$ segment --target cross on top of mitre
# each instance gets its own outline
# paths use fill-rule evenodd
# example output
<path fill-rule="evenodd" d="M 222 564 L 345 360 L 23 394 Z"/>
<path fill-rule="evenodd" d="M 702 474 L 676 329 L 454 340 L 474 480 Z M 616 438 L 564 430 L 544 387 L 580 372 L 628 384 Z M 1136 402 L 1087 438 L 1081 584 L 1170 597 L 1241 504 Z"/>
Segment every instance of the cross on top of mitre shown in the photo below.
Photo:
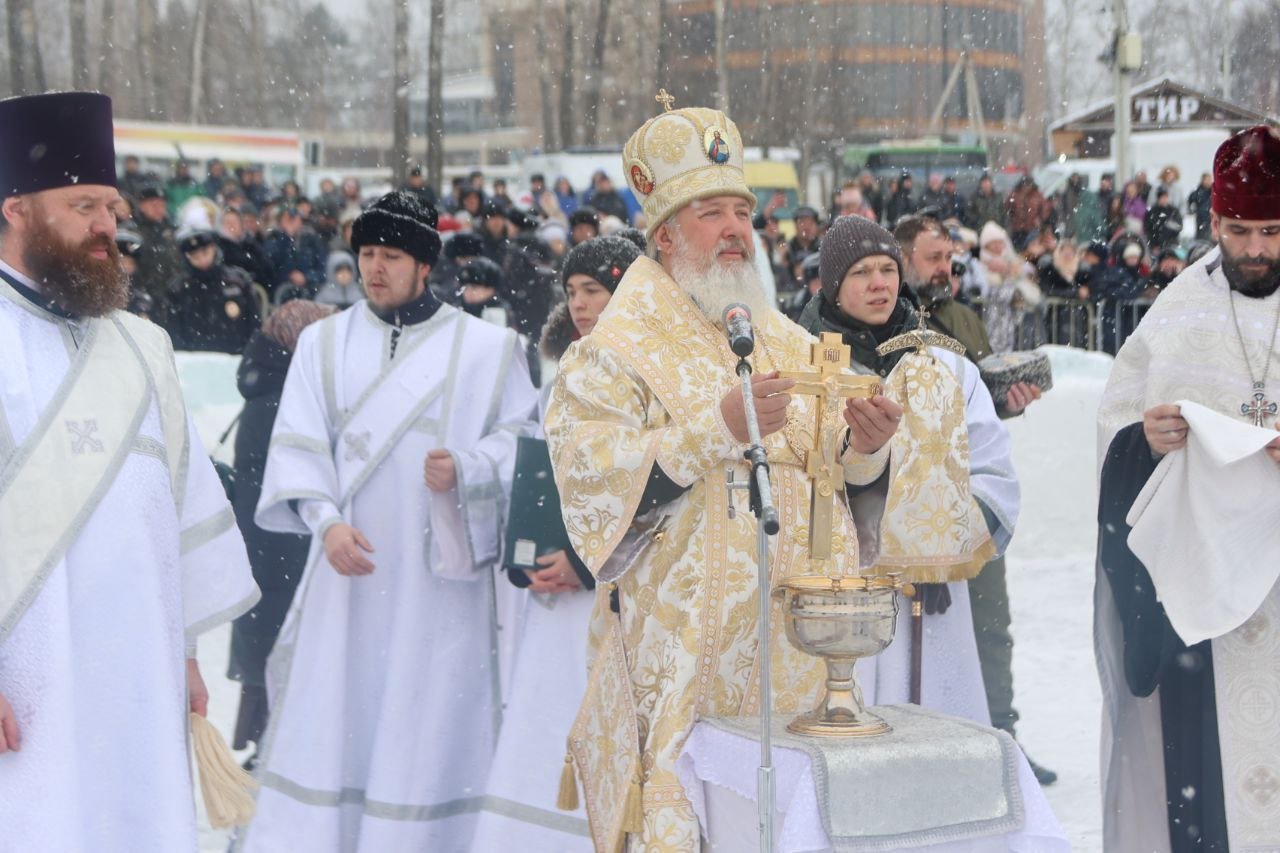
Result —
<path fill-rule="evenodd" d="M 919 312 L 919 323 L 917 328 L 893 337 L 877 347 L 876 351 L 881 357 L 897 351 L 914 348 L 921 354 L 927 354 L 929 347 L 934 346 L 962 355 L 966 352 L 965 346 L 950 336 L 928 329 L 927 322 L 930 315 L 927 309 L 921 308 Z"/>
<path fill-rule="evenodd" d="M 675 98 L 667 92 L 666 88 L 661 88 L 655 99 L 655 100 L 663 105 L 664 111 L 668 112 L 673 109 Z"/>

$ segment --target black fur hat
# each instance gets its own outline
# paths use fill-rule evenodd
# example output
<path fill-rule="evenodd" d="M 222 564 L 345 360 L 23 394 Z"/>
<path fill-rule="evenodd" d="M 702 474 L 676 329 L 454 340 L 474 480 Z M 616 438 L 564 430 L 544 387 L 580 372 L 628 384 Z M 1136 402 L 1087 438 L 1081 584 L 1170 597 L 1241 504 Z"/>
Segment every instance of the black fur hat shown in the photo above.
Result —
<path fill-rule="evenodd" d="M 438 215 L 434 209 L 422 203 L 412 194 L 402 191 L 393 191 L 380 198 L 360 214 L 353 223 L 351 241 L 353 253 L 358 255 L 362 246 L 368 244 L 380 244 L 405 251 L 421 263 L 432 265 L 436 263 L 441 246 L 441 239 L 436 229 Z"/>
<path fill-rule="evenodd" d="M 566 256 L 562 273 L 562 285 L 574 274 L 586 275 L 600 283 L 612 293 L 618 285 L 629 266 L 640 255 L 640 251 L 633 242 L 623 237 L 609 236 L 588 240 L 574 247 Z"/>

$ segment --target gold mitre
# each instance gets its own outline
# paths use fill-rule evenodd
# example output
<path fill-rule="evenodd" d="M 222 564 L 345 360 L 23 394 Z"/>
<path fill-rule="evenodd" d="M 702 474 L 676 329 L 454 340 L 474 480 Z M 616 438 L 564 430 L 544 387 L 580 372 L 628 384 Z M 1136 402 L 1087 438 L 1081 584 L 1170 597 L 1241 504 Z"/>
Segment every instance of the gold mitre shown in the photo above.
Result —
<path fill-rule="evenodd" d="M 681 208 L 696 200 L 723 195 L 735 195 L 748 200 L 754 209 L 757 200 L 746 184 L 743 166 L 743 144 L 737 127 L 723 112 L 706 108 L 670 108 L 674 99 L 662 89 L 656 98 L 666 111 L 649 120 L 631 136 L 623 150 L 623 169 L 631 188 L 641 202 L 647 223 L 647 238 L 651 240 L 657 227 Z"/>

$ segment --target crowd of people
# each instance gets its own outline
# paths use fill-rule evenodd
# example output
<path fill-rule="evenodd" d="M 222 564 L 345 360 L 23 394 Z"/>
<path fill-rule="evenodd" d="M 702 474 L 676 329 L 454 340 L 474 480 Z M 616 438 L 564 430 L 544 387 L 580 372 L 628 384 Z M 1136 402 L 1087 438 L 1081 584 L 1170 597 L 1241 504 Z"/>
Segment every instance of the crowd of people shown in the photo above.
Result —
<path fill-rule="evenodd" d="M 797 320 L 817 286 L 816 257 L 828 225 L 838 216 L 856 214 L 891 228 L 910 215 L 937 219 L 948 232 L 959 285 L 950 297 L 977 310 L 987 324 L 997 351 L 1032 349 L 1046 342 L 1099 349 L 1114 354 L 1168 282 L 1212 247 L 1208 229 L 1212 178 L 1207 172 L 1194 190 L 1185 193 L 1176 168 L 1169 165 L 1154 188 L 1141 170 L 1117 192 L 1109 173 L 1091 190 L 1078 172 L 1048 198 L 1026 174 L 1007 195 L 998 194 L 991 176 L 985 174 L 968 198 L 957 191 L 955 177 L 934 172 L 918 194 L 907 171 L 883 185 L 867 170 L 834 193 L 826 216 L 807 204 L 786 211 L 781 193 L 765 204 L 753 220 L 773 272 L 780 308 Z M 305 197 L 294 180 L 269 188 L 259 167 L 238 168 L 232 174 L 220 160 L 208 161 L 203 181 L 192 176 L 190 164 L 178 162 L 168 180 L 141 171 L 138 159 L 129 157 L 118 180 L 125 200 L 117 243 L 132 279 L 130 310 L 164 325 L 179 348 L 239 353 L 272 308 L 299 297 L 344 309 L 364 297 L 350 242 L 350 227 L 368 202 L 357 179 L 323 180 L 315 198 Z M 551 183 L 536 173 L 518 194 L 501 178 L 488 182 L 480 170 L 455 178 L 440 196 L 414 168 L 401 188 L 434 210 L 446 249 L 431 277 L 432 290 L 444 301 L 508 324 L 522 336 L 534 361 L 536 337 L 558 297 L 554 281 L 570 248 L 596 236 L 639 232 L 645 217 L 631 189 L 618 190 L 601 170 L 585 193 L 576 192 L 564 176 Z M 1195 219 L 1195 238 L 1182 239 L 1183 214 Z"/>
<path fill-rule="evenodd" d="M 780 218 L 768 204 L 757 217 L 757 228 L 766 243 L 780 294 L 786 294 L 783 308 L 797 318 L 816 286 L 815 269 L 804 261 L 819 250 L 826 226 L 837 216 L 855 214 L 892 227 L 911 214 L 936 219 L 949 231 L 953 259 L 961 282 L 953 298 L 978 310 L 988 322 L 997 351 L 1032 349 L 1045 342 L 1106 350 L 1113 355 L 1166 285 L 1183 269 L 1212 248 L 1209 231 L 1212 176 L 1206 172 L 1194 191 L 1184 194 L 1176 166 L 1162 169 L 1159 185 L 1153 188 L 1141 170 L 1117 194 L 1112 175 L 1103 174 L 1096 189 L 1087 188 L 1083 174 L 1072 174 L 1059 191 L 1046 198 L 1030 175 L 1024 175 L 1007 195 L 997 193 L 992 176 L 984 174 L 968 198 L 957 191 L 955 177 L 932 173 L 923 192 L 916 194 L 912 177 L 907 171 L 883 185 L 867 170 L 834 194 L 826 219 L 811 206 L 800 206 L 791 212 L 795 236 L 783 239 Z M 1194 238 L 1183 239 L 1183 214 L 1196 220 Z"/>
<path fill-rule="evenodd" d="M 240 168 L 231 175 L 220 160 L 210 160 L 204 181 L 195 180 L 186 162 L 179 162 L 168 180 L 142 171 L 137 158 L 126 157 L 118 179 L 124 201 L 116 241 L 131 282 L 129 309 L 164 326 L 179 349 L 240 353 L 271 310 L 294 299 L 305 299 L 342 309 L 365 297 L 350 244 L 352 224 L 369 203 L 358 180 L 322 181 L 316 198 L 303 196 L 296 181 L 269 188 L 259 167 Z M 534 176 L 523 204 L 514 203 L 502 178 L 487 184 L 482 171 L 455 180 L 442 199 L 426 184 L 421 169 L 413 169 L 401 189 L 436 212 L 437 226 L 447 243 L 431 277 L 431 288 L 440 298 L 477 316 L 498 317 L 533 343 L 558 298 L 555 281 L 568 249 L 597 236 L 622 233 L 636 240 L 639 234 L 630 224 L 636 209 L 633 194 L 617 192 L 604 172 L 597 173 L 590 191 L 577 195 L 563 177 L 550 189 L 541 176 Z"/>

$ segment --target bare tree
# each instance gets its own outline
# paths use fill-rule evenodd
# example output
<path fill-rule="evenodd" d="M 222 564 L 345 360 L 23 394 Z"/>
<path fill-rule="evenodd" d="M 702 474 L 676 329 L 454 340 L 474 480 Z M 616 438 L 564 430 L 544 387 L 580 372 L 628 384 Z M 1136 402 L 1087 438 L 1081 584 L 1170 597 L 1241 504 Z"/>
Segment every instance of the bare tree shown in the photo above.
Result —
<path fill-rule="evenodd" d="M 555 143 L 556 131 L 555 116 L 552 98 L 552 66 L 547 60 L 549 54 L 547 36 L 546 16 L 536 12 L 532 17 L 533 31 L 537 55 L 542 60 L 538 64 L 539 101 L 541 109 L 542 133 L 542 146 L 544 150 L 554 150 L 558 147 Z"/>
<path fill-rule="evenodd" d="M 818 38 L 812 38 L 808 40 L 806 62 L 806 89 L 804 126 L 812 129 L 819 107 L 819 98 L 817 88 L 817 74 L 819 65 Z M 809 171 L 812 165 L 812 133 L 803 133 L 800 149 L 801 154 L 797 172 L 802 187 L 807 186 Z M 806 9 L 812 17 L 817 14 L 818 0 L 807 0 Z"/>
<path fill-rule="evenodd" d="M 149 118 L 155 113 L 158 107 L 155 81 L 156 68 L 154 58 L 157 16 L 155 0 L 137 0 L 138 23 L 134 53 L 138 60 L 139 68 L 139 85 L 142 117 Z"/>
<path fill-rule="evenodd" d="M 99 66 L 98 86 L 101 91 L 108 94 L 113 94 L 115 89 L 115 58 L 116 54 L 114 42 L 115 36 L 115 0 L 103 0 L 102 5 L 103 38 L 104 42 L 100 49 L 102 56 Z"/>
<path fill-rule="evenodd" d="M 206 81 L 205 61 L 208 44 L 209 19 L 209 0 L 196 0 L 194 23 L 192 38 L 190 78 L 187 115 L 190 122 L 197 123 L 203 119 L 203 99 Z"/>
<path fill-rule="evenodd" d="M 86 0 L 68 0 L 69 42 L 72 87 L 78 90 L 83 90 L 89 87 L 88 55 L 86 37 Z"/>
<path fill-rule="evenodd" d="M 1280 0 L 1272 0 L 1268 3 L 1245 10 L 1242 19 L 1236 27 L 1233 42 L 1228 47 L 1238 57 L 1249 57 L 1249 62 L 1237 64 L 1232 70 L 1231 92 L 1243 103 L 1270 115 L 1280 114 L 1280 76 L 1273 71 L 1280 67 L 1280 47 L 1275 36 L 1280 30 Z M 1272 73 L 1258 73 L 1257 69 L 1272 69 Z"/>
<path fill-rule="evenodd" d="M 25 60 L 26 56 L 22 35 L 22 0 L 6 0 L 6 25 L 9 59 L 10 86 L 14 94 L 25 94 L 27 90 L 27 69 Z"/>
<path fill-rule="evenodd" d="M 657 4 L 658 28 L 657 49 L 655 57 L 656 78 L 660 88 L 667 85 L 667 76 L 669 72 L 668 35 L 666 23 L 667 7 L 667 0 L 658 0 Z"/>
<path fill-rule="evenodd" d="M 10 4 L 17 7 L 18 35 L 19 49 L 24 53 L 22 78 L 25 86 L 38 92 L 47 91 L 47 85 L 41 50 L 40 49 L 38 20 L 31 0 L 9 0 Z"/>
<path fill-rule="evenodd" d="M 773 39 L 769 37 L 769 28 L 767 24 L 770 14 L 770 0 L 758 0 L 756 27 L 759 34 L 761 49 L 760 69 L 761 73 L 759 96 L 759 111 L 756 118 L 755 131 L 762 144 L 764 159 L 768 158 L 768 134 L 773 123 L 771 119 L 773 108 L 773 94 L 776 75 L 772 60 L 772 47 Z"/>
<path fill-rule="evenodd" d="M 392 176 L 398 182 L 403 183 L 407 177 L 409 165 L 409 98 L 412 72 L 410 64 L 410 19 L 409 0 L 394 0 L 393 110 Z"/>
<path fill-rule="evenodd" d="M 265 94 L 265 82 L 267 78 L 267 57 L 265 36 L 259 0 L 246 0 L 247 23 L 250 41 L 250 55 L 253 72 L 252 79 L 258 84 L 247 88 L 253 93 L 256 121 L 265 124 L 267 120 L 267 110 Z"/>
<path fill-rule="evenodd" d="M 445 0 L 430 0 L 430 27 L 428 43 L 428 78 L 426 143 L 427 184 L 438 191 L 443 183 L 444 127 L 443 78 L 443 49 L 445 26 Z"/>
<path fill-rule="evenodd" d="M 609 41 L 608 37 L 610 0 L 597 0 L 597 10 L 590 67 L 586 71 L 587 82 L 583 112 L 583 122 L 587 141 L 591 144 L 599 143 L 600 136 L 600 105 L 603 84 L 605 51 Z"/>
<path fill-rule="evenodd" d="M 726 113 L 730 111 L 728 72 L 727 63 L 726 4 L 727 0 L 714 0 L 715 42 L 715 61 L 717 92 L 717 108 Z"/>
<path fill-rule="evenodd" d="M 559 143 L 561 148 L 567 148 L 573 145 L 575 140 L 574 105 L 574 89 L 575 71 L 574 64 L 575 32 L 574 27 L 576 18 L 573 0 L 564 0 L 563 9 L 564 18 L 562 36 L 562 68 L 559 98 Z"/>

